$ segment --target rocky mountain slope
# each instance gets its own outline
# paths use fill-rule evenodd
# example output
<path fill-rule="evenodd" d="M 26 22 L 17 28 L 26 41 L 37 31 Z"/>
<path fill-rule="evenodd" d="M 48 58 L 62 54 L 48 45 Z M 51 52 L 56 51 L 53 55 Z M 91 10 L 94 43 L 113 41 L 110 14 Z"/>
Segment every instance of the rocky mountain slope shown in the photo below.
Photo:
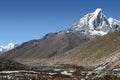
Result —
<path fill-rule="evenodd" d="M 77 47 L 67 52 L 62 55 L 58 56 L 55 56 L 48 60 L 45 60 L 50 63 L 50 62 L 52 63 L 59 64 L 57 63 L 62 64 L 76 64 L 84 66 L 94 66 L 103 65 L 105 68 L 105 66 L 110 68 L 111 67 L 116 67 L 114 66 L 119 65 L 120 67 L 120 30 L 115 32 L 104 36 L 95 38 L 90 40 L 89 41 L 84 43 Z"/>
<path fill-rule="evenodd" d="M 89 60 L 89 57 L 91 54 L 94 58 L 95 55 L 99 55 L 96 53 L 101 52 L 99 53 L 100 57 L 102 53 L 100 50 L 100 49 L 105 48 L 107 49 L 103 49 L 104 56 L 108 56 L 106 52 L 105 51 L 109 49 L 109 46 L 113 46 L 112 44 L 108 43 L 109 42 L 108 38 L 98 37 L 99 36 L 103 36 L 107 34 L 109 34 L 116 31 L 120 29 L 120 21 L 116 20 L 112 18 L 107 19 L 107 17 L 103 14 L 102 9 L 98 8 L 93 13 L 89 13 L 82 18 L 78 21 L 73 24 L 72 27 L 66 30 L 55 33 L 50 33 L 46 35 L 41 39 L 36 40 L 32 40 L 24 43 L 18 47 L 2 55 L 8 58 L 19 59 L 26 59 L 31 61 L 32 59 L 35 60 L 35 59 L 39 61 L 39 59 L 47 59 L 55 56 L 59 56 L 63 57 L 57 60 L 55 59 L 58 63 L 60 62 L 67 63 L 71 63 L 80 64 L 80 63 L 76 61 L 81 61 L 81 63 L 84 63 L 85 60 Z M 68 51 L 78 46 L 79 44 L 80 46 L 80 52 L 76 49 L 71 52 L 73 53 L 72 55 L 68 55 L 68 57 L 67 57 L 65 52 L 70 53 L 66 51 Z M 113 47 L 108 51 L 112 53 L 112 51 L 114 47 Z M 111 44 L 108 46 L 104 44 L 106 43 Z M 87 64 L 92 64 L 92 62 L 88 62 L 90 63 L 85 63 Z M 92 57 L 90 61 L 94 60 Z M 115 36 L 116 39 L 117 35 L 117 33 Z M 114 39 L 109 37 L 111 41 L 111 39 Z M 96 40 L 92 39 L 93 38 L 97 39 Z M 83 43 L 85 43 L 84 44 L 81 45 L 81 43 Z M 102 38 L 103 38 L 103 40 L 102 42 Z M 101 41 L 101 42 L 99 41 L 100 39 Z M 94 44 L 95 46 L 95 47 L 93 46 Z M 105 42 L 103 42 L 104 41 L 105 39 Z M 113 44 L 116 46 L 114 43 Z M 82 52 L 84 53 L 80 53 L 81 52 Z M 79 55 L 76 54 L 78 54 L 79 52 Z M 66 59 L 64 58 L 65 57 L 66 57 Z M 68 61 L 71 60 L 73 61 Z M 93 42 L 91 41 L 93 40 Z M 88 42 L 86 42 L 87 40 Z M 64 56 L 62 55 L 66 55 Z M 98 58 L 100 58 L 99 56 Z M 79 56 L 80 55 L 82 56 Z M 72 59 L 69 59 L 70 58 Z"/>
<path fill-rule="evenodd" d="M 87 39 L 84 35 L 78 36 L 72 33 L 68 33 L 70 34 L 66 33 L 62 34 L 63 33 L 59 34 L 54 33 L 50 33 L 48 34 L 43 38 L 39 40 L 32 40 L 28 42 L 24 43 L 18 47 L 2 55 L 5 55 L 6 57 L 15 59 L 16 58 L 48 58 L 52 56 L 61 54 L 77 46 L 81 43 L 85 41 L 87 41 Z"/>

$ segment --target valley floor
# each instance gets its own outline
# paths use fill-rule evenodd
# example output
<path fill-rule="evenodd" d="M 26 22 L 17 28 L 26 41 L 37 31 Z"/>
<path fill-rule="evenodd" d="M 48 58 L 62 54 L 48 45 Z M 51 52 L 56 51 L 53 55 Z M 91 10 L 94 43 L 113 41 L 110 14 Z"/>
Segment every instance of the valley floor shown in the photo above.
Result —
<path fill-rule="evenodd" d="M 31 69 L 25 70 L 9 71 L 0 71 L 0 80 L 120 80 L 120 68 L 118 67 L 111 70 L 110 70 L 104 71 L 106 70 L 100 70 L 99 68 L 99 70 L 91 68 L 87 69 L 89 68 L 85 68 L 81 66 L 69 65 L 33 65 L 35 66 L 31 65 L 33 66 L 29 68 Z"/>

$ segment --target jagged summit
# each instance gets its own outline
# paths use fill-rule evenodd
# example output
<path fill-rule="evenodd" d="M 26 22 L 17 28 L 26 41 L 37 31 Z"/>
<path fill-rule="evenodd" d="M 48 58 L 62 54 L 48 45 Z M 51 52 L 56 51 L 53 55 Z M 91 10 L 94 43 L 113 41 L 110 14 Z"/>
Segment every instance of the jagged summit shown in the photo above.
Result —
<path fill-rule="evenodd" d="M 69 33 L 73 33 L 79 36 L 80 35 L 82 35 L 80 34 L 87 36 L 85 37 L 90 38 L 96 36 L 102 36 L 107 34 L 108 33 L 113 32 L 120 29 L 120 21 L 117 20 L 110 17 L 111 18 L 107 18 L 103 13 L 101 8 L 97 8 L 93 13 L 89 13 L 84 16 L 79 20 L 74 23 L 70 29 L 64 30 L 59 32 L 53 33 L 51 35 L 51 33 L 48 35 L 49 34 L 45 35 L 45 39 L 46 37 L 50 37 L 54 34 L 55 35 L 59 35 Z"/>
<path fill-rule="evenodd" d="M 107 18 L 103 13 L 101 8 L 97 8 L 93 13 L 89 13 L 87 14 L 82 18 L 78 21 L 74 23 L 71 29 L 71 31 L 75 32 L 78 31 L 81 33 L 86 34 L 84 35 L 91 36 L 98 35 L 103 36 L 103 35 L 107 34 L 107 33 L 112 31 L 113 33 L 116 29 L 117 31 L 120 27 L 120 21 L 116 20 L 112 18 L 107 19 Z"/>
<path fill-rule="evenodd" d="M 101 8 L 97 8 L 94 12 L 95 15 L 96 13 L 96 15 L 100 13 L 101 11 L 102 13 L 102 9 Z"/>

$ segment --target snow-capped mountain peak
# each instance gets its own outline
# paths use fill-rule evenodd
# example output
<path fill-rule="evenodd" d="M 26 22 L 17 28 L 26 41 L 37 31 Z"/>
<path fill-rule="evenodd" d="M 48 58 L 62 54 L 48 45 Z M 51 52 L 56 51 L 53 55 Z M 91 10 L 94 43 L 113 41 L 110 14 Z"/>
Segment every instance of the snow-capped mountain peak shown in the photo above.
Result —
<path fill-rule="evenodd" d="M 12 49 L 13 48 L 15 47 L 15 44 L 11 42 L 11 43 L 8 44 L 8 47 Z"/>
<path fill-rule="evenodd" d="M 120 29 L 119 24 L 120 26 L 120 21 L 117 20 L 110 17 L 109 19 L 108 17 L 109 24 L 110 22 L 110 27 L 114 29 L 112 30 L 119 30 Z"/>
<path fill-rule="evenodd" d="M 107 34 L 109 32 L 114 32 L 115 30 L 119 30 L 120 28 L 120 21 L 116 20 L 112 18 L 107 19 L 107 18 L 103 13 L 101 8 L 97 8 L 93 13 L 89 13 L 87 14 L 82 18 L 78 21 L 74 23 L 71 29 L 71 31 L 75 32 L 78 31 L 76 32 L 80 31 L 79 32 L 84 34 L 88 36 L 93 36 L 98 35 L 102 36 Z"/>
<path fill-rule="evenodd" d="M 101 8 L 97 8 L 94 12 L 95 15 L 98 15 L 101 11 L 102 13 L 102 9 Z"/>
<path fill-rule="evenodd" d="M 15 44 L 11 42 L 7 45 L 0 45 L 0 53 L 3 53 L 12 49 L 13 49 L 18 45 L 16 44 Z"/>

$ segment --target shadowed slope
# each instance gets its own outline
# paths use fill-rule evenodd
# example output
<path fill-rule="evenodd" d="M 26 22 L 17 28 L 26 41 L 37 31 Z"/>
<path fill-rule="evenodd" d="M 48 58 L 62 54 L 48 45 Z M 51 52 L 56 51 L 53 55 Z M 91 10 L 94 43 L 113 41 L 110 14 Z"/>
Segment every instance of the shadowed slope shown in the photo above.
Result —
<path fill-rule="evenodd" d="M 17 70 L 26 69 L 26 66 L 23 65 L 12 60 L 1 57 L 0 58 L 0 70 Z"/>

